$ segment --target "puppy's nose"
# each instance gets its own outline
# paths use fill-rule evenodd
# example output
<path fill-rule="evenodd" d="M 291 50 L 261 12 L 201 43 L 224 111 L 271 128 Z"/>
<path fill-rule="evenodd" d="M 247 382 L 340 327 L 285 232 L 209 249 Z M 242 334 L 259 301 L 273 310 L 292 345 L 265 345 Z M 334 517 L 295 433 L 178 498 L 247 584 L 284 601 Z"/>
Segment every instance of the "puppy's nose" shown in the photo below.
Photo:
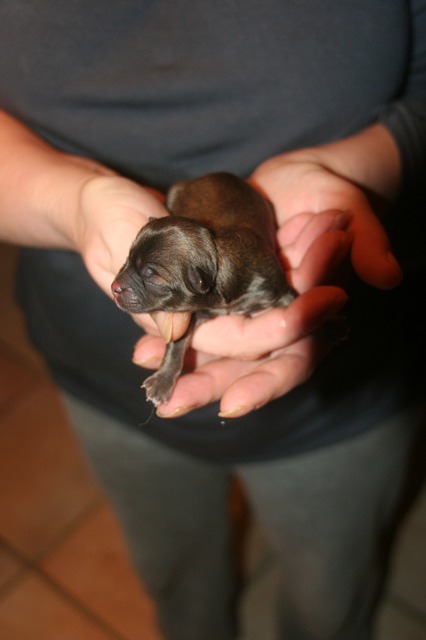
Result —
<path fill-rule="evenodd" d="M 124 290 L 127 287 L 123 287 L 119 281 L 115 279 L 111 286 L 112 292 L 115 295 L 121 294 Z"/>

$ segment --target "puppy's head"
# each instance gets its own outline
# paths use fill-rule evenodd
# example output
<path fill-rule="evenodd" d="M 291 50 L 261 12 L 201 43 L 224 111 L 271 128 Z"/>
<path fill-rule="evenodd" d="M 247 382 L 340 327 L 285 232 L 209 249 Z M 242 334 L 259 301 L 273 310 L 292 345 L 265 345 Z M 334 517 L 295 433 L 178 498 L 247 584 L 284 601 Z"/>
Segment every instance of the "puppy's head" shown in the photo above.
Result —
<path fill-rule="evenodd" d="M 130 313 L 149 313 L 155 311 L 195 311 L 205 306 L 205 296 L 213 288 L 217 272 L 217 255 L 216 246 L 212 233 L 194 220 L 173 216 L 150 220 L 141 230 L 131 248 L 127 261 L 112 284 L 112 290 L 115 301 L 120 308 Z"/>

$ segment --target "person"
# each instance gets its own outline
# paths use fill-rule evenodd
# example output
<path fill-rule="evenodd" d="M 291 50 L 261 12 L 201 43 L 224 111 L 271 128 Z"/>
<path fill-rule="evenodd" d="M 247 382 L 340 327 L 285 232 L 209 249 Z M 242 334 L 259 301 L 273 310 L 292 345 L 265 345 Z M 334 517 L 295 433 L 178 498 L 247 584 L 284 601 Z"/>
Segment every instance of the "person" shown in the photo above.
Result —
<path fill-rule="evenodd" d="M 121 520 L 136 568 L 157 604 L 160 624 L 166 640 L 229 640 L 238 634 L 234 602 L 236 583 L 230 550 L 230 525 L 227 512 L 230 478 L 238 477 L 275 558 L 279 578 L 275 594 L 277 635 L 288 640 L 366 640 L 372 637 L 375 610 L 383 579 L 382 539 L 393 527 L 414 434 L 422 423 L 425 374 L 422 297 L 424 291 L 423 186 L 426 164 L 426 1 L 315 3 L 305 1 L 155 2 L 98 3 L 76 0 L 57 9 L 50 0 L 2 1 L 0 16 L 0 238 L 23 246 L 17 290 L 28 319 L 29 330 L 64 394 L 78 437 Z M 277 220 L 277 243 L 291 283 L 300 295 L 287 309 L 273 309 L 255 317 L 222 317 L 205 323 L 195 331 L 188 373 L 180 378 L 170 401 L 153 412 L 139 388 L 144 375 L 159 364 L 166 341 L 180 337 L 188 325 L 187 313 L 128 317 L 112 304 L 110 286 L 135 236 L 149 218 L 167 215 L 162 196 L 170 183 L 220 170 L 250 179 L 274 204 Z M 348 340 L 334 348 L 319 329 L 343 308 L 351 326 Z"/>

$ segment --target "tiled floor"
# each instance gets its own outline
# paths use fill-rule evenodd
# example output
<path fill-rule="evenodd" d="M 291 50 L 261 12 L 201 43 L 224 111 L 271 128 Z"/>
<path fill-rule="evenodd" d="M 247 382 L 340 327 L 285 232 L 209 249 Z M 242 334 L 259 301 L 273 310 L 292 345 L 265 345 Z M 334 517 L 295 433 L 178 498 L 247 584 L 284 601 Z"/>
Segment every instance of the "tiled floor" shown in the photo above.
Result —
<path fill-rule="evenodd" d="M 3 285 L 0 301 L 0 639 L 8 640 L 161 640 L 155 625 L 155 614 L 152 604 L 132 572 L 114 516 L 96 487 L 74 442 L 54 387 L 47 377 L 42 362 L 28 344 L 21 316 L 12 299 L 12 282 L 16 253 L 14 249 L 0 245 L 0 269 Z M 377 640 L 426 640 L 426 491 L 423 491 L 401 532 L 395 554 L 394 567 L 380 617 Z M 267 640 L 259 613 L 259 634 L 249 640 Z"/>

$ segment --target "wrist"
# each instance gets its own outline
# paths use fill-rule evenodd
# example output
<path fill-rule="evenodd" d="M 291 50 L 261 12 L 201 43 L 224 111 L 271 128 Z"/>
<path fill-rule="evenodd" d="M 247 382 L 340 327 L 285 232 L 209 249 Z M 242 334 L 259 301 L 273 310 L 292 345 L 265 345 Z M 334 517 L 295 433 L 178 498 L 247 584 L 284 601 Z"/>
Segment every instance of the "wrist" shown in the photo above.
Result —
<path fill-rule="evenodd" d="M 401 179 L 401 162 L 399 150 L 394 139 L 388 130 L 380 124 L 374 124 L 358 133 L 344 139 L 315 147 L 308 148 L 289 154 L 289 158 L 296 162 L 308 162 L 322 167 L 338 176 L 351 182 L 388 204 L 395 200 L 399 192 Z"/>
<path fill-rule="evenodd" d="M 78 196 L 82 185 L 96 175 L 112 174 L 110 170 L 95 162 L 59 151 L 45 142 L 19 121 L 4 112 L 0 112 L 0 237 L 6 241 L 22 245 L 75 249 L 75 238 L 73 223 L 78 206 Z"/>
<path fill-rule="evenodd" d="M 87 184 L 100 179 L 115 176 L 113 172 L 106 167 L 86 158 L 55 152 L 56 158 L 51 157 L 52 165 L 47 167 L 43 178 L 35 177 L 34 196 L 35 217 L 40 219 L 44 218 L 50 231 L 52 242 L 59 248 L 72 250 L 80 252 L 82 235 L 81 230 L 81 200 Z"/>

